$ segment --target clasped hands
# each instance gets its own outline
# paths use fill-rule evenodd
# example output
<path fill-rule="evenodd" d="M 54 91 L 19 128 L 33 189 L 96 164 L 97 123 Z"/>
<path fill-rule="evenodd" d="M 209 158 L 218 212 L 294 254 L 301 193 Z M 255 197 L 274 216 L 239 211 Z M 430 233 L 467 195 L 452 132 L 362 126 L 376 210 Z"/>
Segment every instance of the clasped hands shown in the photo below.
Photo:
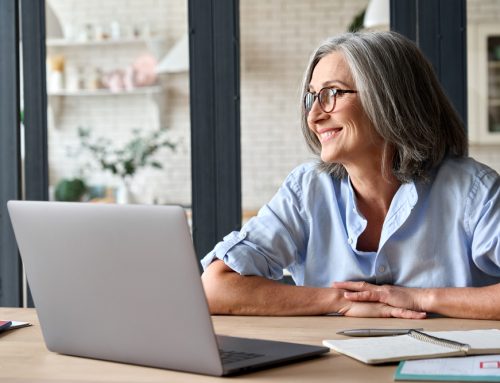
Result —
<path fill-rule="evenodd" d="M 390 285 L 384 285 L 380 286 L 371 284 L 366 282 L 334 282 L 331 287 L 338 289 L 343 292 L 344 304 L 338 312 L 345 316 L 368 317 L 392 317 L 410 319 L 422 319 L 426 318 L 426 313 L 423 309 L 422 305 L 423 289 L 408 288 Z"/>

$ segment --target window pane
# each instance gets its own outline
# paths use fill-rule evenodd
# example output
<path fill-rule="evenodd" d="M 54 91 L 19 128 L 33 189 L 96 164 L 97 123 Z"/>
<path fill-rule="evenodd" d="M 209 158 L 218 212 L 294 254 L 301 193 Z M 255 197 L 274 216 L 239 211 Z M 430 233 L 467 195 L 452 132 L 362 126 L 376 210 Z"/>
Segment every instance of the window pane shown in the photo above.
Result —
<path fill-rule="evenodd" d="M 98 1 L 50 0 L 47 4 L 47 74 L 49 133 L 49 167 L 51 199 L 140 203 L 177 204 L 189 206 L 191 201 L 189 94 L 187 27 L 187 0 L 102 0 Z M 87 187 L 86 192 L 74 179 L 81 179 Z"/>
<path fill-rule="evenodd" d="M 288 174 L 295 166 L 312 158 L 305 145 L 300 128 L 300 112 L 301 102 L 299 98 L 302 76 L 309 57 L 313 50 L 323 39 L 346 31 L 368 4 L 368 0 L 317 0 L 309 2 L 281 0 L 272 1 L 256 0 L 240 0 L 240 19 L 242 55 L 241 62 L 241 116 L 243 220 L 247 219 L 272 197 Z"/>
<path fill-rule="evenodd" d="M 470 142 L 470 155 L 494 168 L 495 170 L 500 171 L 500 26 L 498 22 L 500 15 L 500 1 L 485 2 L 480 0 L 467 0 L 467 9 L 468 64 L 468 131 Z"/>

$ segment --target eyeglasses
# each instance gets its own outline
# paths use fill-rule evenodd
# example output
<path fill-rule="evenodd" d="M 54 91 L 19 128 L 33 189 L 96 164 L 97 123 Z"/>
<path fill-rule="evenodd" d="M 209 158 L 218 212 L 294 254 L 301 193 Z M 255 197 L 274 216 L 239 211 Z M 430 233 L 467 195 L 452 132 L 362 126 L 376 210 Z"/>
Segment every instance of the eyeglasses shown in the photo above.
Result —
<path fill-rule="evenodd" d="M 310 92 L 306 92 L 304 98 L 304 102 L 305 112 L 310 112 L 317 97 L 321 108 L 325 113 L 329 113 L 333 111 L 335 107 L 336 103 L 336 99 L 338 94 L 342 95 L 348 93 L 357 93 L 357 90 L 345 90 L 329 87 L 325 87 L 320 90 L 317 94 Z"/>

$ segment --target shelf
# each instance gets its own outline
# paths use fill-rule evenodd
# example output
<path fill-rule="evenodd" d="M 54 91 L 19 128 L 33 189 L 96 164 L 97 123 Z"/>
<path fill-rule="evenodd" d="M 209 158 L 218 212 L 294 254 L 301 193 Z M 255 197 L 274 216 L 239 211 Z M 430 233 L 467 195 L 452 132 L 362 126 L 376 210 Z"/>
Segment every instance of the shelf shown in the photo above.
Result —
<path fill-rule="evenodd" d="M 48 104 L 49 112 L 56 127 L 64 107 L 64 98 L 69 97 L 119 97 L 139 95 L 140 96 L 147 96 L 156 106 L 156 112 L 161 126 L 165 126 L 163 110 L 163 106 L 166 102 L 166 96 L 163 88 L 159 85 L 155 86 L 141 87 L 129 91 L 113 92 L 108 89 L 88 90 L 70 91 L 64 90 L 56 92 L 48 92 Z"/>
<path fill-rule="evenodd" d="M 46 42 L 47 47 L 82 47 L 86 46 L 90 47 L 95 46 L 125 45 L 136 44 L 142 44 L 159 43 L 163 41 L 163 38 L 159 37 L 153 37 L 151 38 L 128 38 L 116 39 L 96 40 L 80 41 L 76 40 L 58 39 L 47 39 Z"/>
<path fill-rule="evenodd" d="M 500 98 L 493 98 L 488 100 L 488 105 L 491 106 L 497 107 L 500 106 Z"/>
<path fill-rule="evenodd" d="M 85 90 L 72 91 L 68 90 L 63 90 L 55 92 L 49 92 L 48 95 L 51 96 L 67 97 L 68 96 L 118 96 L 141 95 L 149 95 L 158 94 L 162 91 L 162 87 L 158 85 L 159 86 L 140 87 L 130 90 L 125 90 L 118 92 L 114 92 L 107 89 Z"/>
<path fill-rule="evenodd" d="M 129 55 L 131 60 L 133 59 L 132 54 L 137 55 L 137 50 L 146 48 L 149 53 L 156 58 L 164 56 L 164 44 L 167 40 L 162 36 L 145 34 L 138 37 L 131 37 L 100 39 L 83 40 L 59 38 L 46 40 L 47 51 L 51 54 L 65 54 L 70 51 L 81 53 L 81 57 L 87 58 L 90 64 L 93 54 L 106 55 L 110 57 L 118 50 L 127 49 L 130 51 Z M 65 106 L 70 97 L 74 100 L 83 97 L 87 100 L 108 98 L 119 104 L 124 104 L 118 100 L 124 100 L 123 97 L 138 96 L 143 96 L 148 102 L 152 102 L 155 107 L 161 127 L 165 124 L 163 109 L 166 102 L 166 93 L 164 88 L 161 84 L 157 83 L 157 85 L 140 87 L 129 90 L 112 91 L 109 89 L 86 89 L 72 90 L 68 89 L 56 90 L 49 90 L 47 94 L 49 110 L 54 126 L 58 126 L 60 117 L 64 112 Z"/>

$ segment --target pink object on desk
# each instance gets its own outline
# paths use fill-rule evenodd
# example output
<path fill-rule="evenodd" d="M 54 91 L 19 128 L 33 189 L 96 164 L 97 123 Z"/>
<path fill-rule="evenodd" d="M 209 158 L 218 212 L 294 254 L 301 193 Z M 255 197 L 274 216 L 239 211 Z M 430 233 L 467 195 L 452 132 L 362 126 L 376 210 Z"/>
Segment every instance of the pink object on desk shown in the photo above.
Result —
<path fill-rule="evenodd" d="M 7 330 L 11 325 L 13 323 L 10 321 L 0 321 L 0 332 L 3 331 Z"/>

